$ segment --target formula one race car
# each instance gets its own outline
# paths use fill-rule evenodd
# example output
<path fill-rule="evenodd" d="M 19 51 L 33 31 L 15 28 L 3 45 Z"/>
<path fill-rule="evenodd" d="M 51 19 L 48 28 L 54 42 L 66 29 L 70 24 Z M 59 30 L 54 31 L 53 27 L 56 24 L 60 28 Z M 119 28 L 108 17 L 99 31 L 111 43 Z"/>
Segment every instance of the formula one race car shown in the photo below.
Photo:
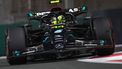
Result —
<path fill-rule="evenodd" d="M 53 59 L 58 59 L 63 58 L 76 56 L 81 55 L 87 53 L 93 53 L 100 56 L 109 55 L 113 53 L 114 51 L 114 46 L 115 48 L 112 32 L 112 28 L 110 23 L 106 16 L 100 16 L 102 17 L 96 16 L 95 17 L 89 16 L 84 16 L 84 14 L 87 14 L 87 10 L 86 6 L 81 6 L 83 7 L 78 8 L 62 10 L 61 8 L 57 7 L 56 7 L 52 9 L 48 12 L 33 13 L 29 12 L 28 14 L 29 18 L 29 22 L 32 20 L 36 20 L 40 22 L 39 28 L 35 29 L 34 29 L 30 23 L 27 24 L 22 27 L 13 28 L 9 28 L 6 33 L 6 45 L 7 59 L 10 65 L 11 64 L 18 64 L 27 63 L 25 62 L 29 59 Z"/>

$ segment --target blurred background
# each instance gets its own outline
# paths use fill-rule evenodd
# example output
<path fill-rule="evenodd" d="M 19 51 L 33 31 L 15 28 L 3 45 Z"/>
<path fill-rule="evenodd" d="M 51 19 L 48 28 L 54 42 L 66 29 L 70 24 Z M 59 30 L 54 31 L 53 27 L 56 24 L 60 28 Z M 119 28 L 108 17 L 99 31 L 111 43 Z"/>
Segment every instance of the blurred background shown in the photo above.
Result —
<path fill-rule="evenodd" d="M 49 4 L 49 0 L 0 0 L 0 24 L 4 24 L 13 23 L 13 22 L 25 20 L 26 14 L 29 10 L 36 11 L 45 11 L 49 10 L 52 6 Z M 89 11 L 99 10 L 114 9 L 118 8 L 122 8 L 122 0 L 87 0 L 87 5 L 88 5 Z M 85 3 L 86 1 L 86 0 L 62 0 L 62 3 L 58 5 L 64 8 L 68 8 L 79 7 L 80 5 Z"/>
<path fill-rule="evenodd" d="M 7 28 L 11 27 L 15 27 L 19 25 L 21 25 L 28 22 L 25 21 L 27 21 L 27 17 L 26 16 L 27 12 L 31 10 L 31 11 L 36 12 L 46 11 L 50 10 L 51 6 L 52 7 L 54 6 L 49 4 L 49 0 L 0 0 L 0 56 L 6 55 L 5 54 L 5 32 Z M 57 5 L 63 8 L 72 8 L 81 6 L 81 5 L 86 3 L 86 6 L 87 4 L 89 11 L 87 12 L 102 11 L 114 9 L 117 9 L 122 8 L 122 0 L 62 0 L 62 3 Z M 122 16 L 122 10 L 116 11 L 106 11 L 107 14 L 113 21 L 114 30 L 116 34 L 115 33 L 116 39 L 115 37 L 116 43 L 122 43 L 122 39 L 121 35 L 122 35 L 121 31 L 122 27 L 121 28 L 122 24 L 122 18 L 121 20 Z"/>

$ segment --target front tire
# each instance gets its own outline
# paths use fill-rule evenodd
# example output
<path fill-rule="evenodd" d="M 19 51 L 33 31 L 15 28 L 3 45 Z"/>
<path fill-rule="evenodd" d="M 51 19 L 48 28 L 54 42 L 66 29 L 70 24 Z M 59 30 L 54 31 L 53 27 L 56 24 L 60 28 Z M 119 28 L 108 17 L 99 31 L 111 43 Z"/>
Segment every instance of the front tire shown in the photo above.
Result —
<path fill-rule="evenodd" d="M 18 64 L 22 64 L 26 63 L 26 56 L 22 56 L 22 52 L 25 52 L 26 50 L 25 35 L 24 29 L 22 28 L 15 28 L 13 29 L 8 29 L 6 33 L 6 52 L 8 63 L 11 65 Z"/>
<path fill-rule="evenodd" d="M 96 38 L 98 42 L 98 46 L 95 51 L 97 53 L 95 54 L 101 56 L 110 55 L 114 53 L 115 46 L 113 38 L 113 33 L 112 29 L 111 24 L 107 17 L 101 17 L 94 19 L 93 23 L 96 36 Z"/>

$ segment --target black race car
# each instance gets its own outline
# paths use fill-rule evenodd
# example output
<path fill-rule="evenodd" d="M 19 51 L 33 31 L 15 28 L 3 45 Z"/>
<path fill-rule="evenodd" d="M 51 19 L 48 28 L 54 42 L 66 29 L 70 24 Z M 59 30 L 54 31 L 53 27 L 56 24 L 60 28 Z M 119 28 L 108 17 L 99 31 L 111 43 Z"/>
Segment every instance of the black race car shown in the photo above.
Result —
<path fill-rule="evenodd" d="M 62 9 L 58 7 L 51 9 L 52 10 L 48 12 L 34 13 L 28 13 L 29 19 L 29 23 L 32 20 L 36 20 L 40 22 L 40 24 L 38 28 L 36 29 L 34 29 L 30 23 L 27 24 L 22 27 L 13 28 L 9 28 L 6 33 L 6 47 L 7 59 L 10 65 L 11 64 L 17 64 L 26 63 L 27 60 L 32 59 L 30 60 L 37 59 L 44 59 L 42 60 L 49 59 L 58 59 L 63 58 L 76 56 L 81 55 L 87 53 L 93 53 L 100 56 L 109 55 L 113 53 L 115 45 L 114 44 L 113 36 L 111 24 L 106 16 L 94 16 L 96 17 L 88 16 L 83 16 L 87 14 L 85 5 L 83 7 L 65 10 L 62 10 Z M 78 18 L 80 19 L 78 21 L 77 17 Z M 82 16 L 83 17 L 78 17 L 80 16 Z"/>

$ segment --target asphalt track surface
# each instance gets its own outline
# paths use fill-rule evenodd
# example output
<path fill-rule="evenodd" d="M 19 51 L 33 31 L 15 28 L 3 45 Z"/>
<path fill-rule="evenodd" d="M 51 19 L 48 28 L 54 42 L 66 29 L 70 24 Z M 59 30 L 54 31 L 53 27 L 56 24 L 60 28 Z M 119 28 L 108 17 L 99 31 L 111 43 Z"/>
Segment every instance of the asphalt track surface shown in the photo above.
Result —
<path fill-rule="evenodd" d="M 86 56 L 82 56 L 77 58 L 64 59 L 58 60 L 42 61 L 28 62 L 27 64 L 19 65 L 9 65 L 6 60 L 7 59 L 0 59 L 0 69 L 122 69 L 122 64 L 112 64 L 100 63 L 96 63 L 82 62 L 76 61 L 79 59 L 84 59 L 91 56 L 87 55 Z M 122 47 L 118 47 L 117 46 L 116 51 L 122 51 Z"/>

